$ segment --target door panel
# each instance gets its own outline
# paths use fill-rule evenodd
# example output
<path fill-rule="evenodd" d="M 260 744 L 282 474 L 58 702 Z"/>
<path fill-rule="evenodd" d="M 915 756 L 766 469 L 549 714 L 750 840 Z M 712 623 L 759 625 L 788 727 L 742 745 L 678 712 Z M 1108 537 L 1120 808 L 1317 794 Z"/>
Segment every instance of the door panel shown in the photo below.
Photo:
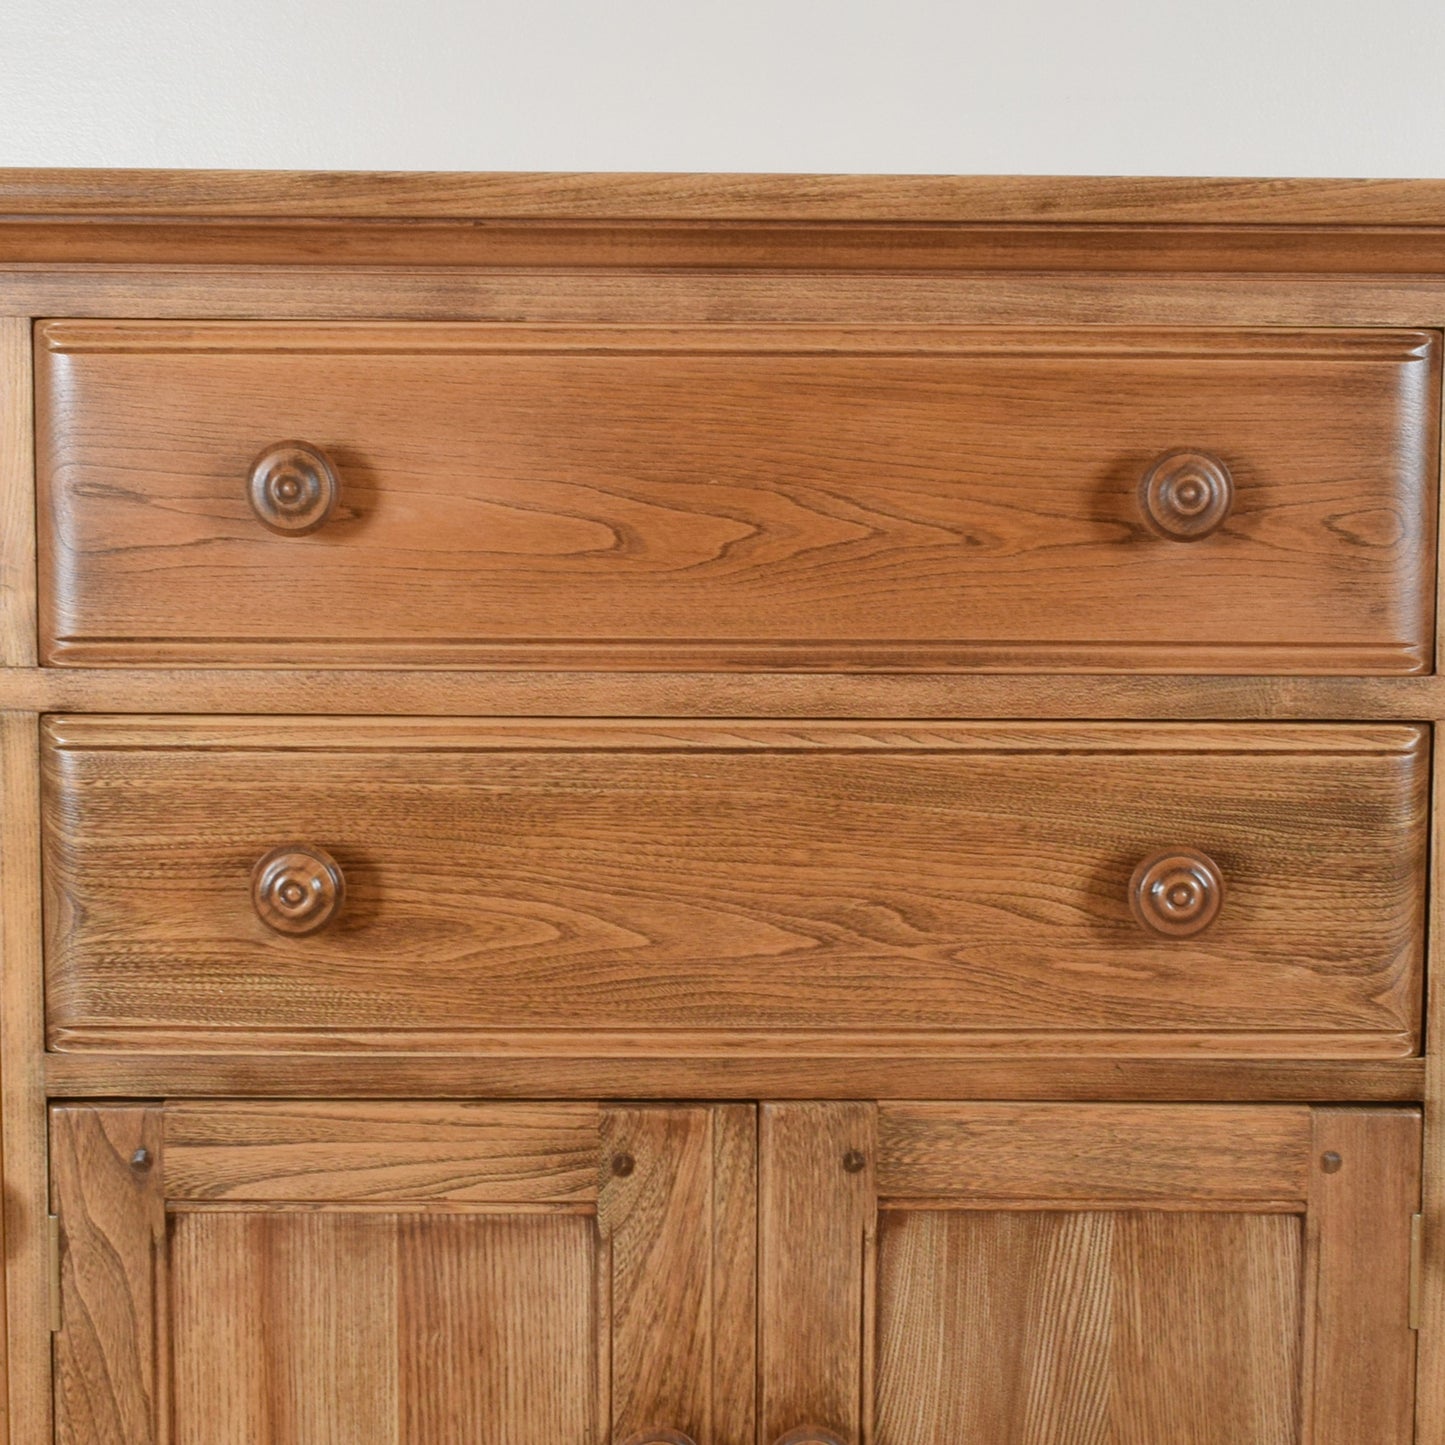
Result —
<path fill-rule="evenodd" d="M 58 1107 L 52 1113 L 55 1206 L 63 1229 L 61 1323 L 56 1352 L 57 1440 L 69 1445 L 431 1445 L 595 1444 L 671 1428 L 704 1445 L 740 1445 L 753 1439 L 752 1287 L 716 1288 L 720 1260 L 752 1281 L 752 1170 L 730 1167 L 756 1152 L 751 1106 L 610 1109 L 587 1105 L 225 1104 Z"/>
<path fill-rule="evenodd" d="M 879 1228 L 877 1437 L 897 1445 L 935 1445 L 940 1438 L 1077 1445 L 1185 1440 L 1203 1445 L 1295 1445 L 1297 1429 L 1303 1231 L 1298 1216 L 1109 1211 L 897 1210 L 883 1214 Z"/>
<path fill-rule="evenodd" d="M 895 1104 L 766 1105 L 760 1122 L 762 1439 L 807 1426 L 865 1445 L 933 1445 L 942 1440 L 981 1440 L 993 1445 L 1300 1445 L 1408 1445 L 1412 1438 L 1414 1336 L 1408 1324 L 1410 1217 L 1418 1207 L 1420 1122 L 1418 1110 L 1224 1106 Z M 833 1370 L 822 1376 L 785 1344 L 806 1327 Z"/>
<path fill-rule="evenodd" d="M 394 1440 L 589 1440 L 596 1394 L 591 1311 L 595 1262 L 591 1219 L 581 1215 L 504 1216 L 351 1211 L 344 1206 L 324 1211 L 182 1212 L 172 1216 L 170 1254 L 176 1445 L 253 1445 L 259 1441 L 305 1441 L 309 1445 L 390 1445 Z M 224 1409 L 214 1406 L 219 1380 L 228 1381 Z"/>

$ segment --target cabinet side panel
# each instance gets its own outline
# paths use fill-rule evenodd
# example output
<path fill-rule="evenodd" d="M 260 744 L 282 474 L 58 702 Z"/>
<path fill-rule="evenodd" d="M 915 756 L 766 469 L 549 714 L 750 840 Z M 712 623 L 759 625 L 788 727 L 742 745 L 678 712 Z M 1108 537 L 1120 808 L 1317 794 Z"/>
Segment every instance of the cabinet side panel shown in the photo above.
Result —
<path fill-rule="evenodd" d="M 38 733 L 34 714 L 0 713 L 0 973 L 0 1072 L 3 1076 L 4 1154 L 4 1235 L 6 1270 L 7 1351 L 10 1439 L 18 1443 L 51 1439 L 51 1387 L 49 1339 L 43 1327 L 50 1311 L 46 1215 L 48 1180 L 45 1102 L 39 858 Z"/>
<path fill-rule="evenodd" d="M 37 656 L 36 592 L 36 535 L 34 473 L 33 377 L 30 320 L 22 317 L 0 317 L 0 664 L 13 667 L 34 667 Z"/>

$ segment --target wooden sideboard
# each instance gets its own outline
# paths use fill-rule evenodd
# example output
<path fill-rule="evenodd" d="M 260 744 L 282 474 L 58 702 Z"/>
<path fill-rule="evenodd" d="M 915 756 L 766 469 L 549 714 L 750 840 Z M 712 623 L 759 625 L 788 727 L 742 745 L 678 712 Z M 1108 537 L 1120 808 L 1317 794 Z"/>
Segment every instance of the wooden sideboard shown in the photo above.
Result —
<path fill-rule="evenodd" d="M 1445 1440 L 1445 993 L 1430 990 L 1439 935 L 1440 511 L 1445 182 L 0 171 L 0 996 L 7 1445 L 1164 1445 L 1441 1445 Z"/>

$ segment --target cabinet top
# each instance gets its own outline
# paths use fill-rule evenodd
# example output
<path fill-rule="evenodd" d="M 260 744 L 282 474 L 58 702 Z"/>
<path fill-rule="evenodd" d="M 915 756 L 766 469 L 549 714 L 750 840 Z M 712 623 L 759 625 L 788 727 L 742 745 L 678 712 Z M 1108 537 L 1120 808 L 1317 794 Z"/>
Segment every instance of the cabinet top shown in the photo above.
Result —
<path fill-rule="evenodd" d="M 276 220 L 349 220 L 827 221 L 992 224 L 1141 224 L 1340 226 L 1445 226 L 1445 180 L 993 176 L 503 172 L 402 172 L 0 168 L 0 214 L 10 220 L 26 217 L 270 218 Z"/>
<path fill-rule="evenodd" d="M 0 169 L 0 267 L 64 265 L 358 265 L 705 271 L 1063 271 L 1445 275 L 1445 180 L 1015 177 L 687 174 L 337 172 Z"/>

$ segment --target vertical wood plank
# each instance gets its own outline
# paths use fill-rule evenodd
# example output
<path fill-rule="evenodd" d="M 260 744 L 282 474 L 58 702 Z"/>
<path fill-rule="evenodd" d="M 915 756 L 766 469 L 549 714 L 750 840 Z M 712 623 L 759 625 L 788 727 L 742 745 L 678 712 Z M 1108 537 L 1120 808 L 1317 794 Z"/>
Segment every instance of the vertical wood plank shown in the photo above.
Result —
<path fill-rule="evenodd" d="M 991 1445 L 1154 1445 L 1181 1440 L 1200 1445 L 1297 1445 L 1301 1259 L 1301 1222 L 1298 1216 L 1172 1211 L 887 1210 L 880 1228 L 878 1445 L 935 1445 L 939 1441 L 987 1441 Z"/>
<path fill-rule="evenodd" d="M 726 1105 L 713 1108 L 712 1315 L 712 1445 L 756 1445 L 757 1111 L 753 1105 Z"/>
<path fill-rule="evenodd" d="M 1419 1442 L 1445 1441 L 1445 950 L 1441 947 L 1445 934 L 1445 728 L 1434 729 L 1432 784 L 1432 844 L 1430 852 L 1430 907 L 1428 937 L 1424 1127 L 1422 1266 L 1421 1270 L 1417 1426 Z M 1437 638 L 1445 650 L 1445 631 L 1437 615 Z M 1438 584 L 1445 590 L 1445 566 L 1443 562 Z M 1441 527 L 1442 546 L 1445 542 L 1445 527 Z"/>
<path fill-rule="evenodd" d="M 165 1211 L 160 1186 L 161 1113 L 157 1108 L 64 1106 L 52 1110 L 54 1204 L 62 1226 L 62 1327 L 55 1341 L 56 1442 L 61 1445 L 156 1445 L 160 1438 L 156 1400 L 156 1265 L 164 1243 Z M 132 1163 L 144 1149 L 144 1162 Z"/>
<path fill-rule="evenodd" d="M 603 1110 L 599 1225 L 611 1249 L 611 1357 L 612 1439 L 620 1442 L 647 1430 L 678 1430 L 700 1442 L 712 1439 L 711 1377 L 707 1362 L 712 1342 L 713 1112 L 710 1108 L 620 1107 Z"/>
<path fill-rule="evenodd" d="M 1116 1334 L 1111 1382 L 1113 1429 L 1107 1440 L 1132 1445 L 1187 1439 L 1195 1445 L 1296 1445 L 1300 1408 L 1302 1229 L 1298 1215 L 1207 1214 L 1136 1212 L 1117 1220 L 1115 1268 Z"/>
<path fill-rule="evenodd" d="M 853 1103 L 764 1104 L 760 1115 L 759 1216 L 759 1318 L 760 1438 L 768 1441 L 805 1424 L 833 1431 L 851 1445 L 861 1440 L 866 1252 L 872 1245 L 875 1211 L 876 1111 L 872 1105 Z"/>
<path fill-rule="evenodd" d="M 49 1318 L 48 1245 L 46 1215 L 48 1192 L 47 1139 L 43 1070 L 44 1022 L 39 856 L 39 722 L 33 713 L 0 713 L 0 1088 L 3 1092 L 3 1210 L 6 1292 L 6 1350 L 9 1438 L 19 1445 L 51 1439 L 52 1413 L 50 1339 L 39 1323 Z"/>
<path fill-rule="evenodd" d="M 170 1271 L 172 1297 L 174 1437 L 171 1445 L 272 1445 L 264 1323 L 268 1321 L 266 1260 L 270 1245 L 270 1218 L 256 1214 L 182 1214 L 174 1219 L 170 1243 Z"/>
<path fill-rule="evenodd" d="M 594 1437 L 592 1377 L 594 1220 L 588 1215 L 497 1215 L 338 1210 L 178 1213 L 173 1228 L 177 1445 L 383 1445 L 459 1441 L 498 1445 L 534 1441 L 590 1442 Z"/>
<path fill-rule="evenodd" d="M 36 601 L 36 538 L 34 478 L 34 421 L 31 326 L 29 317 L 0 317 L 0 664 L 15 667 L 35 667 L 37 652 Z"/>
<path fill-rule="evenodd" d="M 400 1231 L 399 1323 L 401 1412 L 395 1443 L 459 1441 L 485 1445 L 508 1445 L 512 1442 L 590 1442 L 596 1437 L 593 1410 L 593 1258 L 595 1222 L 591 1216 L 402 1216 L 398 1216 Z"/>
<path fill-rule="evenodd" d="M 1308 1211 L 1311 1280 L 1305 1389 L 1305 1445 L 1410 1445 L 1414 1438 L 1416 1336 L 1408 1322 L 1410 1223 L 1420 1199 L 1421 1121 L 1419 1111 L 1407 1108 L 1375 1109 L 1320 1108 L 1312 1111 L 1314 1156 Z"/>
<path fill-rule="evenodd" d="M 306 1441 L 308 1445 L 399 1445 L 403 1437 L 397 1422 L 398 1305 L 397 1220 L 392 1215 L 294 1214 L 273 1215 L 265 1242 L 266 1306 L 256 1323 L 267 1339 L 269 1402 L 276 1441 Z M 432 1388 L 443 1396 L 451 1379 L 439 1370 Z M 229 1368 L 229 1361 L 218 1354 L 212 1362 L 216 1370 Z"/>
<path fill-rule="evenodd" d="M 1108 1445 L 1108 1358 L 1111 1324 L 1110 1262 L 1115 1217 L 1108 1213 L 885 1212 L 879 1228 L 879 1336 L 877 1438 L 881 1445 L 933 1445 L 936 1441 L 987 1439 L 991 1445 L 1039 1445 L 1067 1438 L 1071 1445 Z"/>

